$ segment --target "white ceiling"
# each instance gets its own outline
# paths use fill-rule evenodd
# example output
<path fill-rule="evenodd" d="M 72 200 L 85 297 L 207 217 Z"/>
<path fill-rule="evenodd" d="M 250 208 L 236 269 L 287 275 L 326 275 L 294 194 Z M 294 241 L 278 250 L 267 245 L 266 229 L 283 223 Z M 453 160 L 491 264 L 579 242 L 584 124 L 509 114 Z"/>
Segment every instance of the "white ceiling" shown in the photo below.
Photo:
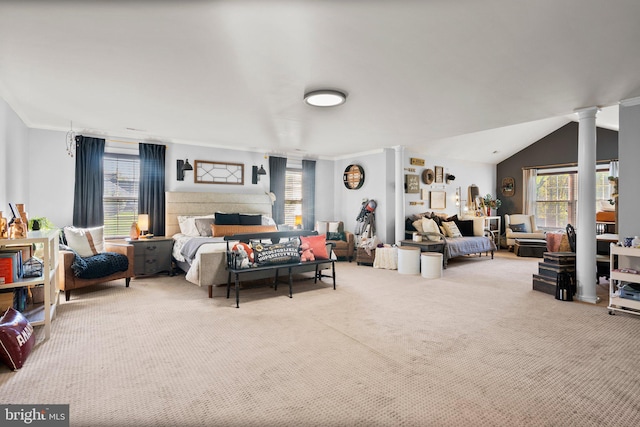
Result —
<path fill-rule="evenodd" d="M 640 1 L 630 0 L 414 0 L 324 1 L 300 0 L 222 1 L 0 1 L 0 95 L 30 127 L 68 131 L 72 120 L 74 131 L 124 138 L 194 144 L 322 158 L 339 158 L 380 148 L 404 145 L 406 149 L 427 155 L 497 163 L 575 118 L 572 111 L 587 106 L 615 106 L 600 114 L 599 125 L 617 129 L 617 101 L 640 96 Z M 349 93 L 345 105 L 320 110 L 303 104 L 304 92 L 321 88 L 341 89 Z"/>

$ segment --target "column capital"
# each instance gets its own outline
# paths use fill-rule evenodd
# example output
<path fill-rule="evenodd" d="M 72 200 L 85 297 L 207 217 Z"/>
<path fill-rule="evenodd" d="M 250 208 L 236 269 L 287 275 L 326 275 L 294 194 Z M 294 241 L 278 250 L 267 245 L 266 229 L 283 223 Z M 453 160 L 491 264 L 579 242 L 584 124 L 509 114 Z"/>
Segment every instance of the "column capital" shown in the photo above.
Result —
<path fill-rule="evenodd" d="M 404 151 L 404 148 L 406 148 L 402 145 L 395 145 L 397 146 L 393 146 L 393 147 L 396 152 L 400 152 Z"/>
<path fill-rule="evenodd" d="M 574 110 L 574 114 L 575 112 L 577 114 L 579 119 L 594 118 L 595 118 L 596 114 L 600 111 L 600 108 L 596 106 L 582 108 Z"/>

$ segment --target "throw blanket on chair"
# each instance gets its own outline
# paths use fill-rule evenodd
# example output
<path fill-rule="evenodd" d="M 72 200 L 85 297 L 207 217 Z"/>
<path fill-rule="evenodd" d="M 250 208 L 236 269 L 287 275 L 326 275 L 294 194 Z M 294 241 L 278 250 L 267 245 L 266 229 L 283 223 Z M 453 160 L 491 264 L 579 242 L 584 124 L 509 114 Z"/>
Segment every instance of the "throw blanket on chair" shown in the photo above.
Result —
<path fill-rule="evenodd" d="M 127 256 L 122 254 L 110 252 L 105 252 L 89 257 L 82 257 L 69 247 L 65 245 L 64 250 L 68 250 L 75 253 L 74 261 L 71 267 L 75 276 L 84 279 L 94 279 L 106 277 L 117 272 L 126 271 L 129 266 L 129 262 Z M 62 244 L 60 249 L 63 249 Z"/>

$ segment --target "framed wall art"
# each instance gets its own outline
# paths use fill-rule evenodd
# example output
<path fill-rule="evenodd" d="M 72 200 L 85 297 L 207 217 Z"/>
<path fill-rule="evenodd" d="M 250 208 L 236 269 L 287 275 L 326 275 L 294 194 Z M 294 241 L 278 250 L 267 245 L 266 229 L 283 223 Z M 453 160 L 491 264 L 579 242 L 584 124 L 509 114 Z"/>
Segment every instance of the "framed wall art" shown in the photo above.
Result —
<path fill-rule="evenodd" d="M 194 183 L 219 184 L 240 185 L 244 185 L 244 164 L 237 163 L 215 162 L 209 161 L 195 160 L 194 165 Z"/>
<path fill-rule="evenodd" d="M 444 182 L 443 167 L 441 166 L 435 166 L 435 183 L 442 183 Z"/>
<path fill-rule="evenodd" d="M 446 192 L 444 191 L 431 191 L 430 194 L 430 208 L 433 209 L 445 209 L 446 207 Z"/>
<path fill-rule="evenodd" d="M 419 193 L 420 189 L 419 186 L 419 175 L 411 174 L 406 174 L 405 177 L 405 192 L 408 193 Z"/>

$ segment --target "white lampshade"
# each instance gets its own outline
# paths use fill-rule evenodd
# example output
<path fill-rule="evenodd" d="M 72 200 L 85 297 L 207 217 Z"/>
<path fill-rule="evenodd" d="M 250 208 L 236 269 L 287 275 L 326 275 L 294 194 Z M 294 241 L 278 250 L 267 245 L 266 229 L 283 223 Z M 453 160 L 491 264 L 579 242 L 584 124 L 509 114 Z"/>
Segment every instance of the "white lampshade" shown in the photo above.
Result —
<path fill-rule="evenodd" d="M 145 232 L 149 230 L 149 215 L 147 214 L 139 214 L 138 217 L 138 225 L 141 231 L 145 231 Z"/>

